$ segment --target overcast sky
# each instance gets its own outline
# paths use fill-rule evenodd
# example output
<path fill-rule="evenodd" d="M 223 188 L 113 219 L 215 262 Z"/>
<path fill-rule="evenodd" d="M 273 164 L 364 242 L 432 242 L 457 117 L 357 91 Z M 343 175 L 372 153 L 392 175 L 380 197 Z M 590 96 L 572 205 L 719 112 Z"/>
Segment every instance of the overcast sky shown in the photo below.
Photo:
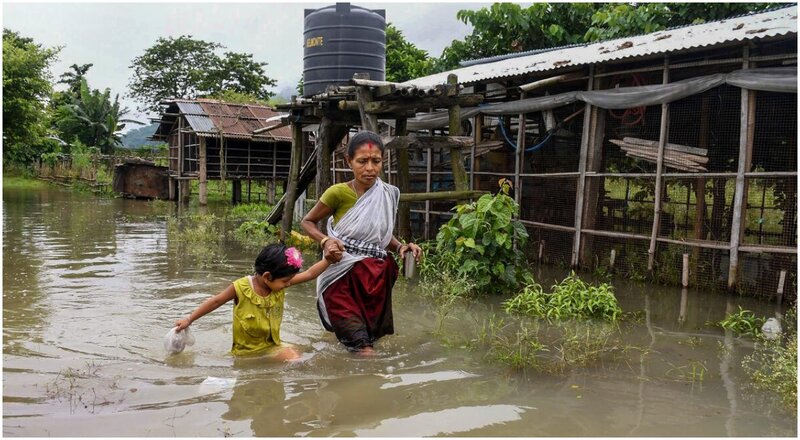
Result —
<path fill-rule="evenodd" d="M 278 81 L 272 91 L 287 96 L 292 93 L 303 71 L 303 11 L 331 5 L 336 2 L 216 3 L 22 3 L 3 1 L 3 27 L 28 37 L 45 46 L 64 46 L 52 68 L 52 74 L 56 79 L 73 64 L 94 63 L 87 76 L 90 87 L 99 89 L 110 88 L 113 94 L 119 93 L 124 104 L 131 109 L 133 117 L 146 122 L 146 116 L 135 112 L 136 103 L 126 97 L 131 61 L 153 45 L 158 37 L 191 35 L 195 38 L 224 45 L 228 51 L 252 53 L 255 60 L 268 63 L 266 75 Z M 455 39 L 460 39 L 471 32 L 471 28 L 455 18 L 459 9 L 479 9 L 490 4 L 474 2 L 422 2 L 390 3 L 354 0 L 351 4 L 374 9 L 385 9 L 387 20 L 402 31 L 407 40 L 434 56 L 440 56 L 443 49 Z"/>

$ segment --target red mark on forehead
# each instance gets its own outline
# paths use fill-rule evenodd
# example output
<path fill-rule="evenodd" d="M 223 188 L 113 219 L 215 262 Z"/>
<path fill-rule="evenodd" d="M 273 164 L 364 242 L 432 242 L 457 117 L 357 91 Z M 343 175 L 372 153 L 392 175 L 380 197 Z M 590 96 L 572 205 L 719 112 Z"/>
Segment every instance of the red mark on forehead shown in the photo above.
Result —
<path fill-rule="evenodd" d="M 373 144 L 371 143 L 367 143 L 368 148 L 371 149 L 373 148 Z"/>

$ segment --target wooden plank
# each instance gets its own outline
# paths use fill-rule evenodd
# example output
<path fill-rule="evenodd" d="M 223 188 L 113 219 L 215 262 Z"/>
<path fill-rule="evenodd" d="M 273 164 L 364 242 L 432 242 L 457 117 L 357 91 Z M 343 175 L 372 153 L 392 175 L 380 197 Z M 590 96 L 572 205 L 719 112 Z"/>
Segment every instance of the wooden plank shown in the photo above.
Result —
<path fill-rule="evenodd" d="M 671 143 L 668 143 L 665 148 L 668 150 L 703 156 L 707 156 L 707 149 L 694 147 Z M 626 143 L 631 144 L 651 147 L 654 148 L 658 148 L 658 142 L 632 137 L 625 137 L 621 140 Z"/>
<path fill-rule="evenodd" d="M 525 139 L 526 117 L 525 113 L 521 113 L 517 116 L 519 120 L 518 127 L 516 148 L 515 155 L 514 194 L 515 201 L 518 205 L 521 204 L 522 186 L 521 174 L 524 164 L 524 155 L 526 146 Z M 520 94 L 520 100 L 525 99 L 525 93 L 523 90 Z"/>
<path fill-rule="evenodd" d="M 699 164 L 704 164 L 708 163 L 709 159 L 708 157 L 667 150 L 665 149 L 664 157 L 668 157 L 680 161 L 687 161 Z M 652 148 L 639 145 L 630 144 L 613 139 L 608 141 L 626 151 L 633 151 L 657 154 L 657 149 Z"/>

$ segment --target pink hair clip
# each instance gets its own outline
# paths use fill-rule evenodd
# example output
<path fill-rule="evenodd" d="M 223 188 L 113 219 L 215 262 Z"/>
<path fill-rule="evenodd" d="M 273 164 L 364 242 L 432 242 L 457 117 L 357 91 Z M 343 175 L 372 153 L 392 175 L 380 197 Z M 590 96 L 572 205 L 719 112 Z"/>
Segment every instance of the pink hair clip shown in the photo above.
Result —
<path fill-rule="evenodd" d="M 285 250 L 285 255 L 287 258 L 287 263 L 291 266 L 300 269 L 303 263 L 302 257 L 299 251 L 294 247 L 290 247 Z"/>

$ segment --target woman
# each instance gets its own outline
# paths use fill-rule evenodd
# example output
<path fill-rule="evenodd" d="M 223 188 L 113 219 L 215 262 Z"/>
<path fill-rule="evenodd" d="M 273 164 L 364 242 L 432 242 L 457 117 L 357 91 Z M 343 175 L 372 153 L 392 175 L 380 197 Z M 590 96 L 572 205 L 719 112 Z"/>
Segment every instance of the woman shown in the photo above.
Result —
<path fill-rule="evenodd" d="M 353 180 L 330 186 L 302 220 L 301 225 L 308 235 L 321 244 L 324 257 L 333 263 L 317 280 L 317 305 L 321 320 L 326 330 L 334 332 L 340 342 L 350 350 L 363 355 L 374 355 L 373 344 L 378 338 L 394 332 L 391 302 L 391 293 L 398 274 L 397 264 L 387 251 L 398 253 L 402 256 L 410 250 L 418 262 L 422 251 L 413 243 L 403 244 L 392 235 L 399 198 L 399 189 L 382 181 L 379 177 L 383 164 L 384 145 L 379 135 L 363 130 L 352 137 L 347 147 L 346 159 L 354 175 Z M 317 223 L 328 217 L 327 236 L 318 229 Z"/>

